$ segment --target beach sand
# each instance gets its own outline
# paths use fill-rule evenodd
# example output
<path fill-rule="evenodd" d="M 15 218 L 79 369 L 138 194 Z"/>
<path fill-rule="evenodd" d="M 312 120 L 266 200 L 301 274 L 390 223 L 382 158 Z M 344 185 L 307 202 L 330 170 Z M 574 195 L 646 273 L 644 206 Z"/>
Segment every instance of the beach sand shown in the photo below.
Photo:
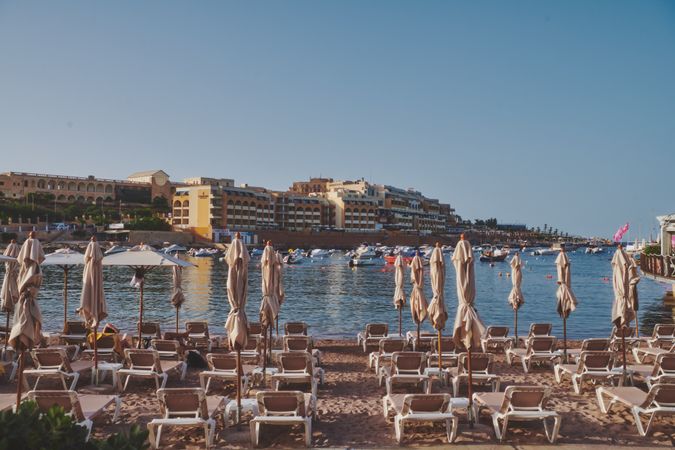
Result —
<path fill-rule="evenodd" d="M 378 386 L 376 375 L 367 368 L 367 355 L 353 341 L 339 340 L 319 340 L 316 345 L 323 352 L 322 365 L 326 373 L 325 384 L 319 387 L 318 400 L 318 417 L 313 426 L 312 445 L 316 447 L 351 448 L 382 448 L 397 447 L 392 421 L 384 418 L 382 412 L 382 398 L 386 388 Z M 618 405 L 607 415 L 601 412 L 596 401 L 594 388 L 587 383 L 581 395 L 574 394 L 569 379 L 558 385 L 555 381 L 552 370 L 545 366 L 534 369 L 533 373 L 525 375 L 520 365 L 509 367 L 501 354 L 497 356 L 497 372 L 502 374 L 502 390 L 512 384 L 543 385 L 550 386 L 553 391 L 551 406 L 562 415 L 562 424 L 558 441 L 560 446 L 591 446 L 595 448 L 614 446 L 648 447 L 653 446 L 672 447 L 675 443 L 675 418 L 658 418 L 652 432 L 645 438 L 640 437 L 628 409 Z M 134 423 L 143 426 L 160 414 L 153 381 L 132 380 L 127 392 L 123 394 L 120 420 L 115 424 L 110 421 L 112 414 L 105 414 L 94 422 L 93 437 L 104 438 L 111 433 L 127 429 Z M 498 446 L 488 415 L 483 413 L 478 424 L 471 430 L 466 421 L 466 415 L 462 412 L 456 445 L 466 444 L 486 448 Z M 510 427 L 504 446 L 540 448 L 548 445 L 541 424 L 520 423 Z M 404 446 L 434 447 L 447 445 L 443 428 L 439 425 L 417 425 L 406 428 Z M 303 447 L 302 428 L 265 427 L 260 446 L 278 448 Z M 219 414 L 215 448 L 250 448 L 247 416 L 240 427 L 223 427 L 222 414 Z M 196 429 L 166 429 L 162 436 L 162 448 L 203 448 L 203 431 Z M 190 368 L 185 381 L 180 382 L 177 377 L 170 377 L 166 387 L 199 386 L 198 370 Z M 235 397 L 231 389 L 222 390 L 220 383 L 210 393 Z M 434 383 L 433 392 L 451 392 L 451 388 Z M 10 392 L 13 385 L 4 384 L 1 392 Z M 87 385 L 88 379 L 85 375 L 79 386 Z M 255 388 L 249 395 L 254 396 Z"/>

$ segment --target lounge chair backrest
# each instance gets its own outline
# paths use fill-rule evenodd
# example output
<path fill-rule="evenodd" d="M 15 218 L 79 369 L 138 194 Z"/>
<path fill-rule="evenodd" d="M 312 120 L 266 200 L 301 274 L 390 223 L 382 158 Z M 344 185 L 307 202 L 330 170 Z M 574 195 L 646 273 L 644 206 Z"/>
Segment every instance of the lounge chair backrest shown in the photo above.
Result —
<path fill-rule="evenodd" d="M 612 329 L 611 336 L 610 334 L 610 339 L 621 338 L 622 336 L 628 338 L 634 336 L 635 330 L 633 327 L 625 327 L 617 328 L 615 325 Z"/>
<path fill-rule="evenodd" d="M 556 349 L 557 341 L 556 337 L 548 336 L 532 336 L 527 342 L 528 354 L 537 353 L 542 353 L 551 352 Z"/>
<path fill-rule="evenodd" d="M 405 396 L 402 411 L 402 415 L 405 416 L 409 414 L 420 413 L 446 413 L 450 405 L 451 399 L 450 395 L 442 393 L 440 394 L 409 394 Z"/>
<path fill-rule="evenodd" d="M 537 336 L 550 336 L 552 329 L 552 324 L 548 323 L 531 323 L 528 337 Z"/>
<path fill-rule="evenodd" d="M 190 321 L 185 324 L 187 333 L 193 335 L 198 335 L 202 334 L 208 337 L 209 335 L 208 322 L 204 321 Z"/>
<path fill-rule="evenodd" d="M 176 340 L 152 339 L 151 344 L 152 348 L 158 351 L 167 352 L 179 352 L 180 348 L 180 343 Z"/>
<path fill-rule="evenodd" d="M 471 353 L 471 369 L 472 373 L 483 373 L 488 374 L 492 373 L 493 363 L 493 354 L 489 353 Z M 458 362 L 459 373 L 468 373 L 468 353 L 461 353 Z"/>
<path fill-rule="evenodd" d="M 287 322 L 285 325 L 285 335 L 302 335 L 306 336 L 308 332 L 308 325 L 304 322 Z"/>
<path fill-rule="evenodd" d="M 311 340 L 309 337 L 301 335 L 292 335 L 284 337 L 284 351 L 289 352 L 296 351 L 301 351 L 306 352 L 311 351 Z"/>
<path fill-rule="evenodd" d="M 158 373 L 162 373 L 162 369 L 158 352 L 153 349 L 131 349 L 127 348 L 125 351 L 125 356 L 130 368 L 140 370 L 152 370 Z"/>
<path fill-rule="evenodd" d="M 607 351 L 609 348 L 609 340 L 600 338 L 592 338 L 590 339 L 585 339 L 582 343 L 581 351 Z"/>
<path fill-rule="evenodd" d="M 550 395 L 550 389 L 543 386 L 508 386 L 505 391 L 505 395 L 500 410 L 501 414 L 511 411 L 537 411 L 543 409 L 547 400 Z"/>
<path fill-rule="evenodd" d="M 441 337 L 441 351 L 444 353 L 454 353 L 456 350 L 456 345 L 452 337 Z M 438 354 L 438 339 L 436 336 L 431 342 L 431 350 L 432 354 Z"/>
<path fill-rule="evenodd" d="M 67 334 L 72 335 L 87 335 L 87 328 L 83 321 L 66 321 L 66 330 Z"/>
<path fill-rule="evenodd" d="M 209 353 L 206 357 L 210 369 L 216 371 L 231 372 L 236 374 L 237 363 L 236 362 L 236 355 L 232 354 L 216 353 Z"/>
<path fill-rule="evenodd" d="M 27 393 L 27 399 L 36 402 L 40 411 L 45 412 L 49 411 L 50 408 L 56 405 L 62 407 L 66 413 L 72 417 L 78 422 L 84 421 L 85 419 L 77 393 L 75 391 L 53 390 L 41 390 L 39 391 L 31 391 Z"/>
<path fill-rule="evenodd" d="M 653 385 L 652 385 L 646 399 L 641 406 L 643 408 L 650 408 L 655 406 L 662 407 L 675 408 L 675 384 L 669 383 L 658 383 Z"/>
<path fill-rule="evenodd" d="M 165 418 L 176 417 L 192 417 L 207 420 L 209 417 L 205 391 L 201 388 L 196 387 L 192 388 L 161 388 L 157 390 L 157 394 L 161 410 Z"/>
<path fill-rule="evenodd" d="M 259 337 L 256 335 L 249 335 L 246 344 L 242 350 L 249 352 L 260 352 L 260 345 L 261 345 Z"/>
<path fill-rule="evenodd" d="M 508 337 L 509 327 L 501 326 L 488 326 L 487 330 L 486 331 L 486 337 L 489 338 L 499 338 Z"/>
<path fill-rule="evenodd" d="M 111 334 L 105 334 L 100 336 L 97 340 L 96 344 L 98 350 L 105 349 L 107 350 L 114 349 L 116 344 L 115 335 Z"/>
<path fill-rule="evenodd" d="M 265 416 L 298 416 L 303 417 L 306 415 L 305 408 L 305 398 L 303 393 L 299 391 L 261 391 L 256 394 L 256 398 L 260 415 Z"/>
<path fill-rule="evenodd" d="M 372 323 L 366 325 L 365 334 L 366 338 L 377 337 L 385 337 L 388 333 L 388 325 L 380 323 Z"/>
<path fill-rule="evenodd" d="M 424 353 L 420 352 L 414 352 L 404 351 L 402 352 L 394 352 L 392 355 L 392 365 L 395 370 L 396 374 L 422 374 L 424 371 Z"/>
<path fill-rule="evenodd" d="M 51 348 L 44 348 L 42 349 L 34 349 L 31 354 L 37 369 L 56 369 L 61 370 L 67 373 L 72 373 L 72 369 L 65 350 L 61 348 L 49 349 Z"/>
<path fill-rule="evenodd" d="M 654 372 L 653 370 L 652 376 L 671 375 L 675 376 L 675 353 L 664 353 L 657 356 L 654 367 Z"/>
<path fill-rule="evenodd" d="M 311 375 L 313 374 L 313 364 L 311 354 L 300 352 L 284 352 L 279 357 L 282 373 L 303 373 Z"/>
<path fill-rule="evenodd" d="M 141 325 L 141 333 L 144 335 L 154 335 L 158 337 L 160 337 L 160 327 L 158 322 L 143 322 Z"/>
<path fill-rule="evenodd" d="M 262 327 L 261 323 L 257 322 L 249 322 L 248 325 L 248 335 L 258 335 L 262 334 Z"/>
<path fill-rule="evenodd" d="M 613 360 L 613 356 L 612 352 L 606 351 L 583 351 L 580 355 L 580 359 L 578 367 L 578 373 L 581 373 L 585 371 L 607 371 L 612 369 Z"/>
<path fill-rule="evenodd" d="M 406 343 L 402 338 L 386 338 L 379 341 L 379 354 L 388 353 L 400 352 L 404 350 Z"/>

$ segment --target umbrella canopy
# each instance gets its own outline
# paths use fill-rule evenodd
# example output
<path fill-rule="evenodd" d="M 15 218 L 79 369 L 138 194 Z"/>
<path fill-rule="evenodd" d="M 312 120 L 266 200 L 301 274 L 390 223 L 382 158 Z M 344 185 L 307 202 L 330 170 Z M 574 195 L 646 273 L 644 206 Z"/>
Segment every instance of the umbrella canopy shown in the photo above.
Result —
<path fill-rule="evenodd" d="M 405 305 L 406 299 L 404 288 L 404 268 L 405 264 L 401 255 L 399 254 L 396 259 L 394 264 L 395 268 L 395 290 L 393 299 L 396 309 L 401 309 Z"/>
<path fill-rule="evenodd" d="M 80 306 L 77 311 L 84 321 L 88 328 L 97 328 L 100 322 L 108 316 L 107 309 L 103 287 L 103 273 L 102 262 L 104 258 L 103 253 L 97 241 L 92 239 L 86 249 L 83 259 L 85 263 L 80 301 Z"/>
<path fill-rule="evenodd" d="M 457 345 L 463 344 L 467 348 L 472 348 L 480 346 L 480 339 L 485 330 L 485 328 L 474 306 L 476 292 L 475 288 L 474 259 L 471 245 L 469 241 L 463 239 L 458 242 L 452 257 L 452 261 L 456 272 L 456 287 L 458 299 L 458 307 L 454 327 L 453 339 Z"/>
<path fill-rule="evenodd" d="M 63 266 L 85 265 L 85 258 L 83 254 L 69 248 L 63 248 L 57 250 L 54 252 L 46 255 L 43 263 L 41 264 L 44 266 L 50 265 Z"/>
<path fill-rule="evenodd" d="M 282 305 L 285 299 L 285 292 L 283 282 L 283 257 L 279 251 L 276 252 L 277 261 L 275 267 L 276 274 L 275 278 L 276 288 L 275 288 L 279 305 L 280 306 Z"/>
<path fill-rule="evenodd" d="M 571 289 L 571 269 L 569 259 L 565 251 L 560 251 L 560 252 L 555 261 L 557 267 L 558 281 L 559 286 L 556 293 L 557 301 L 557 309 L 558 313 L 562 318 L 567 319 L 570 313 L 576 309 L 577 300 Z"/>
<path fill-rule="evenodd" d="M 1 304 L 2 310 L 6 312 L 13 312 L 14 306 L 17 302 L 19 298 L 18 281 L 19 265 L 16 258 L 19 254 L 19 245 L 12 241 L 8 246 L 3 253 L 3 259 L 5 262 L 5 275 L 3 279 L 2 287 L 0 292 Z"/>
<path fill-rule="evenodd" d="M 519 253 L 517 252 L 510 261 L 511 270 L 512 288 L 509 295 L 508 300 L 514 311 L 519 309 L 524 302 L 524 297 L 521 290 L 522 276 L 522 261 Z"/>
<path fill-rule="evenodd" d="M 638 294 L 637 285 L 640 281 L 640 276 L 638 270 L 638 264 L 634 258 L 630 257 L 630 261 L 631 263 L 629 271 L 629 301 L 631 308 L 636 314 L 636 321 L 637 319 L 637 312 L 639 309 L 639 301 Z"/>
<path fill-rule="evenodd" d="M 612 321 L 617 328 L 627 327 L 635 317 L 635 312 L 632 308 L 632 305 L 629 297 L 630 287 L 630 274 L 631 262 L 630 257 L 620 245 L 615 252 L 611 262 L 612 268 L 613 282 L 614 300 L 612 308 Z"/>
<path fill-rule="evenodd" d="M 110 254 L 103 259 L 103 266 L 127 266 L 135 268 L 170 267 L 176 266 L 183 267 L 189 267 L 194 265 L 190 263 L 174 257 L 168 254 L 162 253 L 150 246 L 141 244 L 122 252 Z"/>
<path fill-rule="evenodd" d="M 413 320 L 418 326 L 426 319 L 428 306 L 423 287 L 424 279 L 424 275 L 423 262 L 418 252 L 411 262 L 411 279 L 413 286 L 410 296 L 410 307 Z"/>
<path fill-rule="evenodd" d="M 185 301 L 185 297 L 182 288 L 182 267 L 177 265 L 172 267 L 172 289 L 171 302 L 176 309 L 179 309 Z"/>
<path fill-rule="evenodd" d="M 261 259 L 261 268 L 262 278 L 261 282 L 262 298 L 260 309 L 260 318 L 263 329 L 273 325 L 275 319 L 279 312 L 279 303 L 277 295 L 277 285 L 276 278 L 278 271 L 278 259 L 272 246 L 268 243 L 265 247 Z"/>
<path fill-rule="evenodd" d="M 436 246 L 432 252 L 430 260 L 430 271 L 431 285 L 433 293 L 433 297 L 428 309 L 428 313 L 432 326 L 437 330 L 442 330 L 445 326 L 448 316 L 445 305 L 444 298 L 444 290 L 446 270 L 444 258 L 440 246 Z"/>
<path fill-rule="evenodd" d="M 235 349 L 240 349 L 245 347 L 247 343 L 248 329 L 248 325 L 245 310 L 247 295 L 248 269 L 248 265 L 250 257 L 245 245 L 240 238 L 235 237 L 232 241 L 225 256 L 225 261 L 228 266 L 227 293 L 230 309 L 225 326 L 228 332 L 228 337 L 231 347 Z"/>
<path fill-rule="evenodd" d="M 42 316 L 36 300 L 43 278 L 40 265 L 44 260 L 45 256 L 39 241 L 31 236 L 23 244 L 17 258 L 20 266 L 18 283 L 19 295 L 18 306 L 14 318 L 14 322 L 9 339 L 10 345 L 19 350 L 31 348 L 40 341 L 41 335 Z"/>

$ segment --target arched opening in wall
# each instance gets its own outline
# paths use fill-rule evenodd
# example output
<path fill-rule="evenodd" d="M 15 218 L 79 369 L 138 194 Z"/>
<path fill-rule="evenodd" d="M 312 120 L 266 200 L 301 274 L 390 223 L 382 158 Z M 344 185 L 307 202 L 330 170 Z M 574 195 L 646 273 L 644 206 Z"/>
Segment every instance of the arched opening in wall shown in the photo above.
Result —
<path fill-rule="evenodd" d="M 37 181 L 37 188 L 41 189 L 45 189 L 46 188 L 46 184 L 45 180 L 41 179 Z"/>
<path fill-rule="evenodd" d="M 106 185 L 105 186 L 105 193 L 112 193 L 113 191 L 113 186 L 109 184 L 108 184 Z"/>

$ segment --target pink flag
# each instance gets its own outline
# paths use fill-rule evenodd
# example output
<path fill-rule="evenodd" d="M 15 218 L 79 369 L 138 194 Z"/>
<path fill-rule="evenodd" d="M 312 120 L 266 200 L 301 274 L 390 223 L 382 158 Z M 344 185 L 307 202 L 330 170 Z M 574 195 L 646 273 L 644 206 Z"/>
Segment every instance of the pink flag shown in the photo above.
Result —
<path fill-rule="evenodd" d="M 619 228 L 616 233 L 615 233 L 613 238 L 614 242 L 620 242 L 621 240 L 625 234 L 629 229 L 629 223 L 626 223 L 626 224 Z"/>

